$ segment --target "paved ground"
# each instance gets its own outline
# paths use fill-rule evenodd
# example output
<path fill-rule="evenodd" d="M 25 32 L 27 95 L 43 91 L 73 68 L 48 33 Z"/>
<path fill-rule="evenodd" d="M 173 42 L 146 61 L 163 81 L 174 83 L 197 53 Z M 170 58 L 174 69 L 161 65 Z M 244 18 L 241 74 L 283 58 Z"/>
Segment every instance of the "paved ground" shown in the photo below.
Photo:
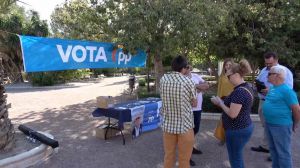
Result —
<path fill-rule="evenodd" d="M 163 156 L 162 133 L 159 129 L 145 134 L 135 140 L 131 140 L 129 136 L 126 137 L 126 146 L 122 145 L 121 137 L 117 137 L 104 141 L 95 137 L 93 131 L 100 121 L 93 119 L 90 115 L 92 110 L 96 108 L 96 104 L 95 97 L 103 95 L 119 96 L 121 101 L 125 101 L 125 95 L 121 96 L 123 91 L 128 88 L 128 77 L 118 77 L 114 78 L 105 78 L 94 82 L 72 83 L 66 86 L 39 88 L 28 87 L 28 85 L 14 85 L 7 87 L 8 99 L 8 103 L 12 103 L 12 108 L 9 109 L 9 115 L 15 125 L 24 124 L 37 130 L 49 132 L 59 141 L 60 145 L 59 151 L 51 156 L 47 161 L 35 166 L 39 168 L 125 168 L 162 168 Z M 229 164 L 225 146 L 219 146 L 217 142 L 212 136 L 216 121 L 209 119 L 203 119 L 201 122 L 201 132 L 197 137 L 199 145 L 204 154 L 198 156 L 194 155 L 193 158 L 199 168 L 224 168 L 229 167 Z M 244 152 L 245 163 L 247 168 L 267 168 L 271 167 L 271 163 L 266 161 L 268 154 L 258 153 L 250 151 L 250 147 L 257 144 L 262 138 L 262 128 L 258 122 L 255 122 L 255 131 L 250 141 L 247 145 Z M 300 127 L 293 136 L 293 159 L 295 168 L 300 168 Z M 203 118 L 209 118 L 206 114 Z"/>

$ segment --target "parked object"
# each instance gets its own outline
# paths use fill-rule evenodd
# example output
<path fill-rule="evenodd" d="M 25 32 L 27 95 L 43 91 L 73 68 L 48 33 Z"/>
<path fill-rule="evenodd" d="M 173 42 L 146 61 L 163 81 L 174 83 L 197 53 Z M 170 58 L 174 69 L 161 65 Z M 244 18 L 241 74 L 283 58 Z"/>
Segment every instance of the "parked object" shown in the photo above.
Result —
<path fill-rule="evenodd" d="M 57 141 L 46 136 L 45 135 L 33 130 L 30 128 L 24 125 L 21 125 L 17 128 L 21 131 L 26 135 L 28 135 L 30 137 L 40 141 L 40 142 L 50 146 L 53 148 L 55 148 L 59 147 L 59 145 L 58 141 Z"/>
<path fill-rule="evenodd" d="M 100 108 L 108 108 L 113 106 L 113 101 L 111 96 L 99 96 L 96 98 L 97 102 L 97 106 Z"/>

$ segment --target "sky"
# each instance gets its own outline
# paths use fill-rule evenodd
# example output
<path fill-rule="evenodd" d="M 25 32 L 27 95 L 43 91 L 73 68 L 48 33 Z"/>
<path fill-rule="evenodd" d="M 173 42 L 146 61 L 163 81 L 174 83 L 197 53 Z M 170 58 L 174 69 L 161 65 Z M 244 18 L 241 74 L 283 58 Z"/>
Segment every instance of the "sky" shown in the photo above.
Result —
<path fill-rule="evenodd" d="M 18 5 L 23 6 L 26 10 L 30 10 L 32 9 L 38 12 L 40 16 L 41 20 L 47 20 L 49 24 L 50 22 L 50 16 L 56 6 L 56 5 L 60 5 L 64 3 L 66 1 L 64 0 L 21 0 L 19 1 L 23 2 L 27 4 L 22 4 L 24 3 L 17 2 Z"/>

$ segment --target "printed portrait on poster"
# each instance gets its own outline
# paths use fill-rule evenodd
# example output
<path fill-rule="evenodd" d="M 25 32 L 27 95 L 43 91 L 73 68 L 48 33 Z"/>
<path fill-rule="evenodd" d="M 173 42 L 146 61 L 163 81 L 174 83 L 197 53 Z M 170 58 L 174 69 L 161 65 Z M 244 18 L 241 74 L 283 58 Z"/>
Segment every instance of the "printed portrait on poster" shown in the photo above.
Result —
<path fill-rule="evenodd" d="M 144 104 L 143 106 L 139 106 L 131 109 L 132 110 L 131 114 L 132 116 L 132 138 L 136 138 L 141 135 L 143 126 L 143 117 L 145 108 Z"/>

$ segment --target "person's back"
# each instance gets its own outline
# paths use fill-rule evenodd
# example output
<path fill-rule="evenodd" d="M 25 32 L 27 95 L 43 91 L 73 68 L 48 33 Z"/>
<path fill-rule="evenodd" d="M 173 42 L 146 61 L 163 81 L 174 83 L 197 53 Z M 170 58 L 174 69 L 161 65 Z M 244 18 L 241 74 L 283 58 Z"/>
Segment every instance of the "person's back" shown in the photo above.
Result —
<path fill-rule="evenodd" d="M 162 78 L 160 82 L 161 88 L 161 96 L 163 104 L 163 117 L 165 121 L 162 126 L 163 130 L 167 132 L 174 133 L 182 133 L 189 129 L 193 127 L 192 115 L 191 110 L 192 106 L 191 105 L 192 98 L 194 93 L 190 92 L 196 90 L 191 86 L 195 86 L 191 79 L 183 75 L 178 72 L 172 72 L 168 74 L 165 74 Z"/>
<path fill-rule="evenodd" d="M 173 71 L 163 76 L 160 81 L 160 92 L 162 100 L 162 113 L 163 121 L 162 125 L 164 145 L 164 167 L 169 168 L 174 167 L 176 158 L 176 150 L 178 147 L 178 155 L 179 167 L 189 167 L 189 162 L 192 152 L 194 141 L 193 126 L 194 128 L 192 107 L 196 107 L 197 103 L 196 96 L 196 88 L 194 82 L 190 78 L 186 76 L 189 68 L 186 58 L 182 56 L 176 56 L 172 61 L 172 69 Z"/>

